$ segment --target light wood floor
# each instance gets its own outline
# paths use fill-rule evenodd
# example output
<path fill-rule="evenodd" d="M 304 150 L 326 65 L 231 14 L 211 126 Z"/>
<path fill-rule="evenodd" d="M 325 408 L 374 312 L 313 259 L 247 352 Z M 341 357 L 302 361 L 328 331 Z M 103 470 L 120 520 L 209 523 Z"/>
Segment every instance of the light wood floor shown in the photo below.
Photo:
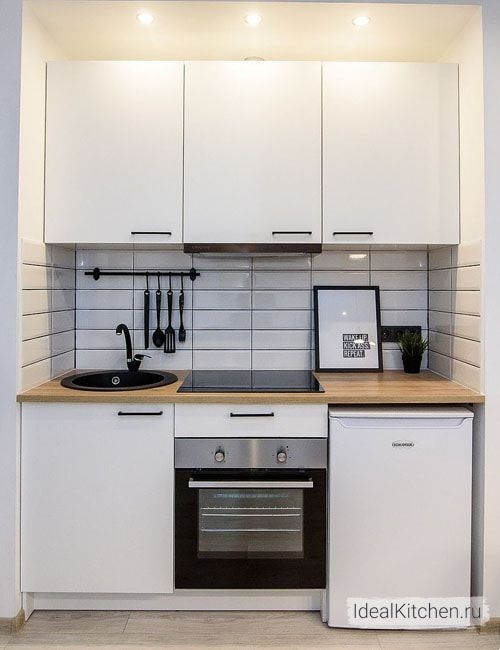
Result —
<path fill-rule="evenodd" d="M 284 649 L 293 648 L 308 650 L 331 648 L 335 650 L 460 650 L 498 650 L 500 646 L 500 634 L 479 634 L 476 630 L 431 632 L 379 632 L 331 629 L 322 623 L 318 613 L 294 612 L 60 612 L 35 612 L 22 630 L 13 636 L 0 636 L 0 649 L 15 647 L 19 650 L 50 650 L 61 649 L 82 650 L 86 648 L 140 650 L 164 648 L 170 650 L 230 649 L 245 650 Z"/>

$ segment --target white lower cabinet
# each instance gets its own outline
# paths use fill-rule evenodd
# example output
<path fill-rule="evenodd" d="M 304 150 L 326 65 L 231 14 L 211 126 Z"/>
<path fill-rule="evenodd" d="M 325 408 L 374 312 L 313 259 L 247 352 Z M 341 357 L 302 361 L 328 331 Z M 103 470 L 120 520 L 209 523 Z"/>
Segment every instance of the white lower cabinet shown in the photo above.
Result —
<path fill-rule="evenodd" d="M 134 593 L 169 593 L 173 591 L 173 522 L 174 492 L 173 405 L 115 404 L 57 404 L 25 403 L 22 409 L 21 585 L 24 592 Z"/>
<path fill-rule="evenodd" d="M 235 404 L 176 404 L 175 437 L 194 438 L 281 437 L 319 438 L 328 436 L 328 410 L 326 404 Z"/>

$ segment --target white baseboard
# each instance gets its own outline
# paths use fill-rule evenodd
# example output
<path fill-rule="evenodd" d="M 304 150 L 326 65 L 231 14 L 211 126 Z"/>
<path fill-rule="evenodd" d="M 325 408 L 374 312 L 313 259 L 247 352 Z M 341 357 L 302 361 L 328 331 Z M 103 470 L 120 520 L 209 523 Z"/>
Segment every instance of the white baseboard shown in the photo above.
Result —
<path fill-rule="evenodd" d="M 58 610 L 144 610 L 225 611 L 279 610 L 302 611 L 319 611 L 321 606 L 322 590 L 178 590 L 171 594 L 79 594 L 69 593 L 61 594 L 37 593 L 31 594 L 30 604 L 33 610 L 53 609 Z"/>

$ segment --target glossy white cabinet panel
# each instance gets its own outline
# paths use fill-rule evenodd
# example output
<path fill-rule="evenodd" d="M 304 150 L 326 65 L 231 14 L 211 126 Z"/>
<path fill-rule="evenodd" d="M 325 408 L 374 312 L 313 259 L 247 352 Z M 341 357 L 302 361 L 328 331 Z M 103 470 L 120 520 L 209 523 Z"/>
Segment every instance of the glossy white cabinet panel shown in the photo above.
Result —
<path fill-rule="evenodd" d="M 317 243 L 321 241 L 321 64 L 317 62 L 206 62 L 186 62 L 185 73 L 185 204 L 184 238 L 186 242 Z M 273 231 L 310 231 L 310 234 L 273 234 Z"/>
<path fill-rule="evenodd" d="M 175 436 L 185 438 L 222 437 L 326 437 L 328 423 L 327 406 L 320 404 L 268 404 L 264 405 L 243 403 L 239 404 L 180 404 L 175 405 Z M 254 414 L 258 417 L 241 417 L 241 414 Z M 261 416 L 267 414 L 266 418 Z"/>
<path fill-rule="evenodd" d="M 24 592 L 138 593 L 168 593 L 173 591 L 173 492 L 174 488 L 173 405 L 81 404 L 33 404 L 23 404 L 22 441 L 22 514 L 21 587 Z M 119 412 L 163 412 L 158 416 L 117 416 Z"/>
<path fill-rule="evenodd" d="M 332 63 L 323 64 L 323 243 L 388 244 L 453 244 L 459 242 L 459 199 L 458 72 L 456 64 L 414 63 Z M 361 233 L 342 235 L 334 232 Z"/>
<path fill-rule="evenodd" d="M 91 62 L 59 61 L 48 63 L 47 70 L 46 182 L 46 208 L 45 241 L 57 243 L 119 243 L 142 242 L 178 243 L 182 241 L 183 106 L 183 66 L 182 62 L 111 61 Z M 171 232 L 171 234 L 131 235 L 133 231 Z"/>

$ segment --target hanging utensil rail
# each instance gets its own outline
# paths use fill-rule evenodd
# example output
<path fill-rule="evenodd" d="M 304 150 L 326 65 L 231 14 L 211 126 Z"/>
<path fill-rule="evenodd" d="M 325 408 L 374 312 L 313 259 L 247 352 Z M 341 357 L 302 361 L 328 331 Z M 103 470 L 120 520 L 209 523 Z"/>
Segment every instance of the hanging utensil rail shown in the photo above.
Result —
<path fill-rule="evenodd" d="M 92 271 L 86 271 L 85 275 L 93 277 L 96 282 L 102 276 L 145 276 L 149 273 L 149 276 L 166 276 L 171 278 L 174 277 L 189 277 L 194 282 L 196 278 L 200 276 L 200 274 L 194 267 L 185 272 L 161 271 L 102 271 L 99 267 L 95 267 Z"/>

